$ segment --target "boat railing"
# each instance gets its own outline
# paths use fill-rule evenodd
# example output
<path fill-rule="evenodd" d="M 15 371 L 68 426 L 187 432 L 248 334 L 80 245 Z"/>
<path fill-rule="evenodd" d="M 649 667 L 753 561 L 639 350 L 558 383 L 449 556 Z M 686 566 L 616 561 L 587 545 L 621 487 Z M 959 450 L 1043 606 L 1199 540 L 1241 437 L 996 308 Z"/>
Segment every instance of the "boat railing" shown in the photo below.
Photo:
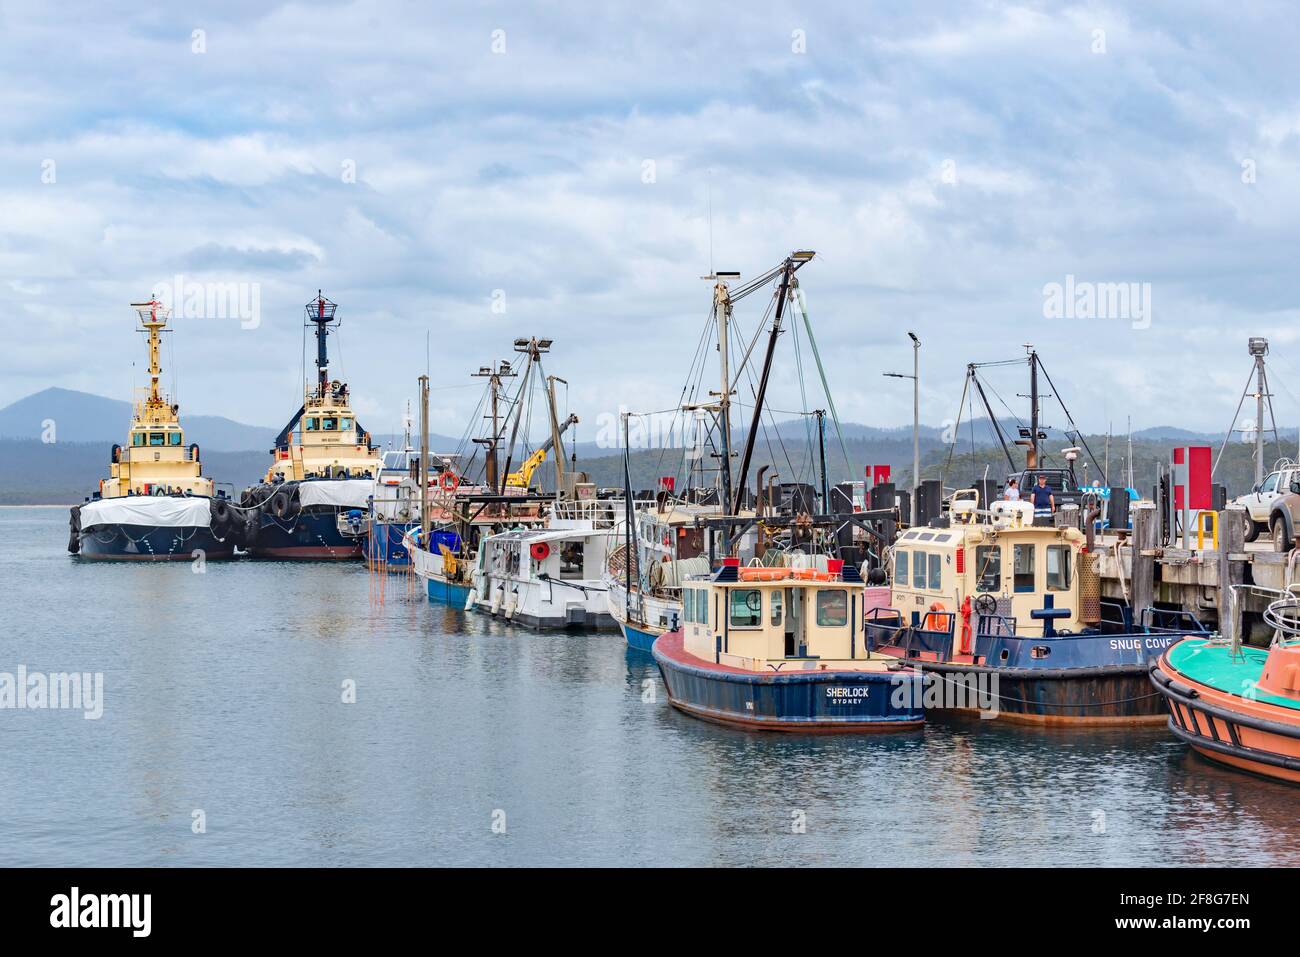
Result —
<path fill-rule="evenodd" d="M 568 499 L 554 502 L 551 509 L 551 517 L 568 520 L 590 520 L 595 528 L 612 528 L 623 523 L 625 516 L 625 504 L 623 500 L 603 499 Z"/>
<path fill-rule="evenodd" d="M 1192 614 L 1180 609 L 1163 609 L 1151 607 L 1141 610 L 1140 623 L 1145 630 L 1156 633 L 1176 632 L 1181 633 L 1193 632 L 1198 634 L 1209 633 L 1203 623 Z"/>

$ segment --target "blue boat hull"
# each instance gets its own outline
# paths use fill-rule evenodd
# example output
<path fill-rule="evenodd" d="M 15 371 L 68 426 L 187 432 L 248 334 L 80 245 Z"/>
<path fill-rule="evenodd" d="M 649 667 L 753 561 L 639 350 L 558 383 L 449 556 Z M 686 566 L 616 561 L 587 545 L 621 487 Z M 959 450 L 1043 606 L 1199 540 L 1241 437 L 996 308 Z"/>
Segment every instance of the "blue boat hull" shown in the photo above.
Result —
<path fill-rule="evenodd" d="M 752 673 L 716 666 L 682 652 L 680 632 L 668 632 L 656 641 L 652 650 L 673 706 L 703 719 L 753 730 L 813 733 L 898 731 L 920 728 L 925 720 L 920 677 L 903 672 L 815 671 Z"/>
<path fill-rule="evenodd" d="M 320 510 L 305 511 L 287 521 L 281 521 L 268 514 L 261 514 L 261 525 L 255 541 L 250 543 L 248 550 L 254 557 L 265 558 L 303 560 L 321 560 L 358 559 L 363 558 L 366 536 L 348 536 L 338 531 L 337 520 L 338 512 L 351 510 L 328 507 Z"/>
<path fill-rule="evenodd" d="M 470 589 L 467 585 L 454 584 L 430 577 L 427 581 L 427 592 L 430 599 L 458 607 L 463 609 L 468 600 Z"/>
<path fill-rule="evenodd" d="M 219 539 L 207 527 L 151 527 L 128 525 L 102 525 L 80 531 L 78 556 L 91 560 L 184 561 L 196 559 L 201 551 L 203 559 L 223 559 L 233 557 L 235 546 L 233 538 Z"/>
<path fill-rule="evenodd" d="M 619 626 L 629 647 L 642 652 L 650 653 L 656 640 L 660 636 L 635 627 L 631 624 L 619 622 Z"/>
<path fill-rule="evenodd" d="M 389 570 L 404 570 L 410 568 L 412 564 L 411 557 L 403 541 L 407 531 L 419 527 L 418 523 L 391 523 L 377 522 L 371 524 L 366 545 L 366 557 L 369 562 L 385 564 Z"/>

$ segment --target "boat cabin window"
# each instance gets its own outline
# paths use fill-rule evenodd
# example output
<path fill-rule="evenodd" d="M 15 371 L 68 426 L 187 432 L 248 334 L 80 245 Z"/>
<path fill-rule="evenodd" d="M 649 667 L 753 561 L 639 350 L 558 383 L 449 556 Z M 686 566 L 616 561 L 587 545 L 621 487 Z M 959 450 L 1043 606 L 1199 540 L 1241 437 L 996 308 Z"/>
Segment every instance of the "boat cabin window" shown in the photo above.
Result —
<path fill-rule="evenodd" d="M 180 446 L 182 443 L 182 434 L 178 431 L 168 432 L 168 445 L 173 446 Z"/>
<path fill-rule="evenodd" d="M 337 418 L 333 416 L 326 416 L 321 418 L 321 431 L 338 431 Z"/>
<path fill-rule="evenodd" d="M 318 431 L 319 429 L 320 421 L 318 417 L 309 417 L 305 419 L 305 424 L 304 431 Z"/>
<path fill-rule="evenodd" d="M 775 626 L 782 624 L 783 608 L 783 594 L 779 591 L 772 591 L 770 601 L 770 623 Z"/>
<path fill-rule="evenodd" d="M 149 433 L 149 445 L 152 447 L 161 447 L 165 445 L 165 437 L 164 433 L 159 432 L 155 433 Z"/>
<path fill-rule="evenodd" d="M 730 594 L 730 626 L 737 628 L 756 628 L 761 626 L 762 592 L 758 589 L 731 589 Z"/>
<path fill-rule="evenodd" d="M 975 551 L 977 584 L 976 588 L 978 592 L 996 592 L 1000 590 L 1001 584 L 1001 548 L 997 545 L 977 546 Z"/>
<path fill-rule="evenodd" d="M 928 584 L 928 589 L 932 591 L 937 591 L 941 589 L 942 583 L 942 556 L 937 553 L 933 553 L 928 556 L 929 567 Z"/>
<path fill-rule="evenodd" d="M 142 432 L 132 433 L 132 445 L 138 447 L 144 446 L 146 441 L 146 435 Z"/>
<path fill-rule="evenodd" d="M 1018 593 L 1034 591 L 1034 582 L 1035 546 L 1031 544 L 1015 544 L 1013 548 L 1013 590 Z"/>
<path fill-rule="evenodd" d="M 340 431 L 346 431 L 353 428 L 353 421 L 351 416 L 343 416 L 339 418 L 339 423 L 338 427 Z"/>
<path fill-rule="evenodd" d="M 1064 591 L 1069 589 L 1071 580 L 1070 549 L 1068 545 L 1054 545 L 1046 547 L 1046 589 L 1054 591 Z"/>
<path fill-rule="evenodd" d="M 817 625 L 823 627 L 841 627 L 848 624 L 848 592 L 843 589 L 819 589 L 817 593 L 816 608 L 816 617 Z"/>
<path fill-rule="evenodd" d="M 926 553 L 921 551 L 917 551 L 913 553 L 913 567 L 912 584 L 915 589 L 924 589 L 926 586 Z"/>
<path fill-rule="evenodd" d="M 905 551 L 896 551 L 895 556 L 895 563 L 894 578 L 895 584 L 903 587 L 907 586 L 909 579 L 909 553 Z"/>

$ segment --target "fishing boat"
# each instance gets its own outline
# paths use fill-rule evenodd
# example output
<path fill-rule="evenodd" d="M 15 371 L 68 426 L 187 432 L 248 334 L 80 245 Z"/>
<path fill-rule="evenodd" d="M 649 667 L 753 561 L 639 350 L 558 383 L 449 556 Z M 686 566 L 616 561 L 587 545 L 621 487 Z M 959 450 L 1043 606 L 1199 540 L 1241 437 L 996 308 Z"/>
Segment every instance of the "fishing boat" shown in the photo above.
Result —
<path fill-rule="evenodd" d="M 1300 783 L 1300 598 L 1293 592 L 1277 592 L 1265 613 L 1265 621 L 1275 629 L 1268 648 L 1251 647 L 1217 635 L 1187 636 L 1171 646 L 1151 665 L 1150 680 L 1169 707 L 1168 729 L 1202 756 L 1232 768 L 1291 783 Z"/>
<path fill-rule="evenodd" d="M 657 637 L 652 649 L 673 706 L 702 719 L 749 729 L 792 732 L 855 732 L 896 731 L 920 728 L 924 722 L 923 677 L 896 659 L 868 650 L 863 631 L 864 583 L 854 566 L 832 561 L 826 571 L 740 566 L 740 559 L 728 556 L 714 575 L 686 580 L 683 586 L 684 612 L 682 625 Z"/>
<path fill-rule="evenodd" d="M 586 476 L 564 469 L 562 440 L 565 431 L 579 420 L 572 414 L 561 420 L 556 411 L 554 383 L 561 380 L 545 376 L 541 360 L 554 343 L 549 339 L 533 337 L 514 340 L 514 351 L 523 357 L 522 371 L 506 359 L 481 368 L 472 376 L 488 380 L 481 404 L 491 430 L 471 441 L 483 450 L 482 463 L 477 462 L 478 450 L 466 457 L 459 451 L 429 458 L 427 519 L 404 537 L 404 548 L 410 556 L 414 572 L 426 582 L 428 598 L 468 609 L 476 604 L 481 544 L 493 535 L 545 527 L 548 519 L 546 507 L 560 497 L 573 498 Z M 520 429 L 527 430 L 525 411 L 531 407 L 528 389 L 538 384 L 544 389 L 549 428 L 546 439 L 512 470 Z M 550 456 L 555 462 L 557 492 L 539 492 L 533 488 L 533 476 Z M 506 392 L 506 382 L 523 377 L 514 395 Z M 424 427 L 422 448 L 428 448 L 428 431 Z M 500 458 L 503 447 L 506 455 L 504 468 Z M 421 406 L 428 406 L 426 390 Z"/>
<path fill-rule="evenodd" d="M 305 390 L 303 404 L 281 431 L 271 451 L 274 459 L 262 482 L 243 491 L 240 505 L 254 517 L 245 524 L 245 546 L 254 557 L 285 559 L 355 559 L 363 555 L 368 526 L 366 517 L 381 463 L 374 444 L 353 413 L 347 383 L 330 379 L 327 341 L 330 328 L 338 326 L 337 305 L 319 293 L 305 308 L 307 324 L 315 327 L 317 377 L 314 385 Z"/>
<path fill-rule="evenodd" d="M 179 406 L 161 391 L 160 344 L 170 313 L 157 299 L 133 304 L 147 337 L 150 385 L 135 403 L 126 446 L 113 445 L 108 479 L 101 479 L 97 489 L 84 503 L 71 509 L 69 551 L 87 560 L 189 560 L 201 555 L 206 559 L 231 558 L 242 529 L 242 518 L 224 494 L 214 496 L 213 480 L 203 476 L 198 444 L 187 445 L 179 419 Z"/>
<path fill-rule="evenodd" d="M 713 283 L 712 305 L 703 340 L 715 331 L 719 381 L 715 392 L 702 385 L 707 350 L 700 349 L 688 373 L 683 395 L 687 399 L 676 412 L 672 426 L 686 420 L 691 434 L 682 460 L 687 472 L 682 493 L 676 494 L 676 476 L 663 476 L 653 503 L 636 499 L 631 488 L 630 449 L 631 413 L 623 416 L 626 515 L 623 544 L 612 551 L 605 572 L 609 610 L 631 648 L 648 652 L 661 634 L 676 628 L 682 619 L 682 583 L 686 577 L 712 570 L 716 558 L 726 554 L 746 560 L 761 557 L 761 534 L 754 505 L 764 496 L 763 466 L 755 471 L 758 494 L 751 496 L 747 483 L 766 409 L 765 399 L 779 339 L 788 333 L 799 336 L 797 324 L 782 325 L 790 309 L 801 316 L 831 412 L 839 428 L 796 272 L 815 258 L 813 251 L 795 250 L 775 266 L 742 284 L 739 273 L 721 270 L 704 278 Z M 771 285 L 770 329 L 760 325 L 746 348 L 743 361 L 733 368 L 730 357 L 735 333 L 734 310 L 737 303 Z M 755 379 L 753 417 L 739 450 L 732 448 L 733 396 L 743 375 Z M 829 500 L 823 439 L 821 461 L 821 510 L 828 511 Z M 764 330 L 768 333 L 761 361 L 749 362 Z M 816 513 L 816 493 L 811 493 L 806 511 Z M 704 462 L 717 461 L 715 473 L 708 475 Z M 813 414 L 822 425 L 824 411 Z M 738 450 L 738 468 L 731 462 Z"/>
<path fill-rule="evenodd" d="M 1206 633 L 1199 621 L 1182 611 L 1132 608 L 1101 599 L 1099 579 L 1083 533 L 1072 527 L 1037 524 L 1030 503 L 999 500 L 984 508 L 975 488 L 954 493 L 950 514 L 925 527 L 913 527 L 898 537 L 891 556 L 889 605 L 868 610 L 866 618 L 868 647 L 899 659 L 952 683 L 974 678 L 996 690 L 996 717 L 1031 723 L 1091 725 L 1157 723 L 1164 721 L 1164 707 L 1147 680 L 1148 663 L 1188 633 Z"/>
<path fill-rule="evenodd" d="M 711 568 L 704 530 L 696 526 L 696 518 L 719 514 L 717 506 L 674 501 L 662 496 L 653 508 L 645 507 L 634 509 L 633 534 L 611 550 L 606 566 L 603 584 L 608 611 L 631 648 L 649 653 L 658 636 L 679 626 L 682 606 L 681 584 L 688 577 L 708 574 Z M 628 555 L 635 555 L 628 567 Z"/>
<path fill-rule="evenodd" d="M 584 497 L 554 503 L 544 526 L 502 532 L 483 538 L 478 551 L 477 568 L 467 607 L 539 630 L 599 630 L 615 627 L 609 612 L 602 575 L 608 552 L 618 539 L 617 525 L 622 519 L 623 503 Z"/>

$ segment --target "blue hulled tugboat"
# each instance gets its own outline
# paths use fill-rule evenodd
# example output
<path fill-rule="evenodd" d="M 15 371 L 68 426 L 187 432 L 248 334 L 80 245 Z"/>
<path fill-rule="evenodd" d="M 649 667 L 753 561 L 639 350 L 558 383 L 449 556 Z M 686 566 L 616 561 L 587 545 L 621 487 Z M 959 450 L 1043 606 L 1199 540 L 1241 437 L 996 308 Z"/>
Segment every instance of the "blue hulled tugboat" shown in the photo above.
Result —
<path fill-rule="evenodd" d="M 1205 634 L 1205 628 L 1189 614 L 1155 609 L 1134 609 L 1100 599 L 1100 585 L 1084 535 L 1075 528 L 1035 525 L 1032 504 L 1002 500 L 980 509 L 977 490 L 955 492 L 946 526 L 912 528 L 900 536 L 892 551 L 891 607 L 874 607 L 867 614 L 867 637 L 872 650 L 895 656 L 934 677 L 943 688 L 974 682 L 982 685 L 996 706 L 944 705 L 964 710 L 983 710 L 990 717 L 1035 724 L 1106 725 L 1164 723 L 1168 712 L 1148 681 L 1148 664 L 1186 634 Z"/>
<path fill-rule="evenodd" d="M 109 478 L 101 480 L 91 499 L 71 509 L 69 551 L 87 560 L 190 560 L 201 555 L 206 559 L 230 558 L 242 533 L 242 517 L 225 496 L 213 497 L 213 480 L 202 476 L 199 446 L 186 444 L 178 416 L 179 406 L 161 392 L 160 342 L 170 313 L 156 300 L 134 305 L 148 339 L 150 385 L 136 401 L 126 447 L 113 445 Z"/>
<path fill-rule="evenodd" d="M 368 525 L 367 514 L 380 464 L 376 448 L 353 414 L 347 384 L 329 377 L 327 346 L 328 329 L 337 325 L 336 304 L 319 295 L 305 307 L 307 324 L 315 325 L 317 378 L 314 386 L 305 392 L 303 405 L 278 435 L 273 453 L 274 460 L 262 482 L 243 491 L 240 504 L 251 516 L 245 527 L 245 545 L 253 556 L 280 559 L 350 559 L 363 557 Z"/>
<path fill-rule="evenodd" d="M 683 625 L 658 637 L 652 648 L 673 706 L 696 717 L 755 730 L 810 732 L 867 732 L 915 729 L 923 726 L 924 678 L 897 660 L 868 650 L 863 633 L 865 586 L 855 567 L 832 559 L 826 570 L 758 566 L 741 568 L 737 558 L 726 558 L 714 576 L 687 580 L 683 586 Z"/>

